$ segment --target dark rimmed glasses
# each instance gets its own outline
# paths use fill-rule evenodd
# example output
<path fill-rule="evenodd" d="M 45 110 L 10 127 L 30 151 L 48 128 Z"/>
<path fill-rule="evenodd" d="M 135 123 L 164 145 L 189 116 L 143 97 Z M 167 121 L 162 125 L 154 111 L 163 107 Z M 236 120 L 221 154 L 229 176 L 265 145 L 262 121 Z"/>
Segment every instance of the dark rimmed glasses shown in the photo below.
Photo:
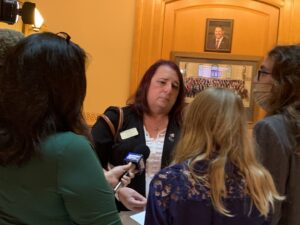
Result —
<path fill-rule="evenodd" d="M 64 32 L 59 32 L 55 34 L 60 37 L 65 39 L 67 43 L 69 43 L 71 38 L 71 37 L 68 33 Z"/>
<path fill-rule="evenodd" d="M 267 75 L 271 75 L 273 73 L 262 70 L 258 70 L 257 75 L 257 81 L 259 81 L 261 77 L 263 77 Z"/>

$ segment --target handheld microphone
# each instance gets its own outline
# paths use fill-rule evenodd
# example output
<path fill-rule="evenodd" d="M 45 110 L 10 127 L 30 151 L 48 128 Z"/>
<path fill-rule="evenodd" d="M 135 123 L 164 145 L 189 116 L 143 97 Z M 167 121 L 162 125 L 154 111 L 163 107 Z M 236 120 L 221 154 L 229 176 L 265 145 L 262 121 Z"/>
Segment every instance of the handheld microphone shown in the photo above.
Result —
<path fill-rule="evenodd" d="M 130 162 L 132 163 L 131 168 L 122 175 L 121 177 L 130 175 L 129 174 L 129 171 L 132 171 L 137 170 L 137 173 L 141 174 L 145 169 L 145 162 L 148 157 L 149 157 L 150 151 L 149 147 L 145 145 L 138 145 L 133 152 L 129 152 L 125 158 L 124 161 L 126 164 Z M 122 183 L 120 180 L 119 182 L 114 189 L 114 193 L 115 192 L 121 187 Z"/>

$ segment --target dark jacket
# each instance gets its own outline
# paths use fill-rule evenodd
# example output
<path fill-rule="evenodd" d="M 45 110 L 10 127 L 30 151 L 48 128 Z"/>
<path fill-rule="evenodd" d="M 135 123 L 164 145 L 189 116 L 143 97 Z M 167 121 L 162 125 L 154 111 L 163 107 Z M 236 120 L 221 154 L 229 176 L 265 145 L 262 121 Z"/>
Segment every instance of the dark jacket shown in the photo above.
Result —
<path fill-rule="evenodd" d="M 207 46 L 207 50 L 222 51 L 229 51 L 230 49 L 230 45 L 229 40 L 228 38 L 224 36 L 220 44 L 218 50 L 216 47 L 216 39 L 217 38 L 213 37 L 209 39 L 206 48 Z"/>
<path fill-rule="evenodd" d="M 115 166 L 124 164 L 124 159 L 128 152 L 132 152 L 138 145 L 144 144 L 146 145 L 144 130 L 143 125 L 143 119 L 138 116 L 134 109 L 130 106 L 125 106 L 127 107 L 123 107 L 124 116 L 124 120 L 123 125 L 120 131 L 121 132 L 132 128 L 136 128 L 138 132 L 138 135 L 122 140 L 119 133 L 116 143 L 114 143 L 113 137 L 109 127 L 104 120 L 100 116 L 92 128 L 92 134 L 95 146 L 96 151 L 99 158 L 103 167 L 107 169 L 107 164 L 109 163 Z M 169 122 L 166 133 L 163 150 L 162 156 L 161 169 L 169 165 L 172 151 L 174 146 L 176 142 L 179 137 L 179 132 L 180 128 L 173 118 L 169 118 Z M 145 197 L 145 172 L 141 173 L 143 174 L 138 175 L 137 174 L 128 187 L 130 187 L 137 191 Z M 109 107 L 104 114 L 108 116 L 115 126 L 117 128 L 119 113 L 116 107 Z"/>
<path fill-rule="evenodd" d="M 256 124 L 254 128 L 254 135 L 258 144 L 264 165 L 271 173 L 278 191 L 281 194 L 286 196 L 286 200 L 276 204 L 275 213 L 272 221 L 272 225 L 300 225 L 300 181 L 299 177 L 300 171 L 300 155 L 295 153 L 296 147 L 295 138 L 290 134 L 281 114 L 271 116 L 267 117 Z"/>

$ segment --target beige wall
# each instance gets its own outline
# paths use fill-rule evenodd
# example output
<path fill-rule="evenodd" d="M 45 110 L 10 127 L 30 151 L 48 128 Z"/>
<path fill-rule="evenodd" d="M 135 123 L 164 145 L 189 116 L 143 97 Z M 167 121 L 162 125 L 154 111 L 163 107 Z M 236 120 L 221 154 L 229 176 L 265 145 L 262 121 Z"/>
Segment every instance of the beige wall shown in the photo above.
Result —
<path fill-rule="evenodd" d="M 20 18 L 17 23 L 13 25 L 10 25 L 3 22 L 0 22 L 0 30 L 1 28 L 10 29 L 14 29 L 20 31 L 22 31 L 22 23 Z"/>
<path fill-rule="evenodd" d="M 133 39 L 135 0 L 95 0 L 83 1 L 75 0 L 71 1 L 67 0 L 35 0 L 38 8 L 44 17 L 47 30 L 54 32 L 64 31 L 70 34 L 73 40 L 81 46 L 88 52 L 90 59 L 87 69 L 88 86 L 87 95 L 85 102 L 85 110 L 87 117 L 88 123 L 92 124 L 96 118 L 97 114 L 102 113 L 105 108 L 110 105 L 124 105 L 129 94 L 131 58 Z"/>

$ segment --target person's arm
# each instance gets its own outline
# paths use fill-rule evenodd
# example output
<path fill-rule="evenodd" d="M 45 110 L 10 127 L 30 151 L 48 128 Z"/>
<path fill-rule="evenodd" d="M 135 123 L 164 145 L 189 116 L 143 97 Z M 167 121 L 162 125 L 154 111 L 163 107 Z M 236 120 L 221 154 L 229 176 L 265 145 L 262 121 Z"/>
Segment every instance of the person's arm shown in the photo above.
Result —
<path fill-rule="evenodd" d="M 263 165 L 268 169 L 272 176 L 275 184 L 278 191 L 281 195 L 286 195 L 286 186 L 287 180 L 289 176 L 289 156 L 281 137 L 281 132 L 285 132 L 285 128 L 284 130 L 283 127 L 276 127 L 263 120 L 258 122 L 255 126 L 253 130 L 255 139 L 259 149 L 259 153 L 261 157 Z M 281 216 L 281 208 L 282 202 L 276 202 L 275 207 L 276 205 L 273 220 L 278 220 Z"/>
<path fill-rule="evenodd" d="M 259 148 L 259 153 L 262 160 L 263 165 L 269 170 L 275 182 L 276 186 L 281 194 L 285 194 L 285 189 L 286 189 L 285 185 L 288 177 L 289 171 L 289 154 L 284 144 L 281 140 L 282 140 L 280 132 L 285 132 L 285 130 L 279 130 L 270 124 L 264 121 L 259 121 L 255 126 L 253 130 L 254 132 L 254 136 Z"/>
<path fill-rule="evenodd" d="M 167 200 L 168 196 L 163 196 L 162 198 L 162 192 L 161 194 L 162 189 L 164 186 L 164 180 L 161 179 L 156 175 L 153 179 L 150 184 L 149 194 L 148 194 L 146 210 L 145 221 L 144 225 L 169 225 L 168 220 L 167 210 L 166 209 L 170 206 L 167 204 Z M 153 184 L 158 183 L 162 184 L 160 186 L 156 185 Z M 159 194 L 159 198 L 156 193 L 161 193 Z"/>
<path fill-rule="evenodd" d="M 135 211 L 140 211 L 144 210 L 147 202 L 147 199 L 143 196 L 137 192 L 133 189 L 132 188 L 122 187 L 117 192 L 119 202 L 120 200 L 124 206 L 130 210 Z"/>
<path fill-rule="evenodd" d="M 131 167 L 132 163 L 127 163 L 129 164 L 117 166 L 112 168 L 113 169 L 107 170 L 103 169 L 105 177 L 108 182 L 113 188 L 117 185 L 119 181 L 121 181 L 123 186 L 127 186 L 131 181 L 131 179 L 133 179 L 135 175 L 132 171 L 129 171 Z M 124 175 L 128 170 L 128 176 L 127 174 L 127 176 Z"/>
<path fill-rule="evenodd" d="M 133 172 L 129 172 L 129 176 L 125 176 L 121 177 L 122 187 L 117 190 L 114 196 L 118 198 L 116 199 L 121 202 L 127 209 L 134 211 L 140 211 L 144 210 L 145 207 L 147 202 L 147 199 L 143 196 L 134 190 L 134 189 L 126 187 L 134 176 L 135 175 Z M 131 166 L 131 163 L 121 166 L 117 166 L 108 171 L 104 170 L 104 172 L 106 179 L 110 184 L 113 188 L 117 185 L 120 180 L 120 178 L 124 173 L 125 172 L 129 170 Z"/>
<path fill-rule="evenodd" d="M 112 154 L 112 147 L 114 144 L 114 138 L 108 125 L 104 120 L 103 118 L 99 117 L 98 118 L 96 122 L 93 126 L 91 130 L 92 138 L 93 136 L 94 147 L 97 155 L 100 161 L 103 168 L 107 170 L 108 170 L 108 164 L 110 161 Z M 105 112 L 105 114 L 111 121 L 115 126 L 116 130 L 119 116 L 118 111 L 113 107 L 109 107 Z"/>
<path fill-rule="evenodd" d="M 88 141 L 82 136 L 75 135 L 69 140 L 64 140 L 67 144 L 60 154 L 58 161 L 58 172 L 57 177 L 58 190 L 61 194 L 63 201 L 72 221 L 77 224 L 102 225 L 121 225 L 115 203 L 114 196 L 112 189 L 106 181 L 102 168 L 95 154 Z"/>

